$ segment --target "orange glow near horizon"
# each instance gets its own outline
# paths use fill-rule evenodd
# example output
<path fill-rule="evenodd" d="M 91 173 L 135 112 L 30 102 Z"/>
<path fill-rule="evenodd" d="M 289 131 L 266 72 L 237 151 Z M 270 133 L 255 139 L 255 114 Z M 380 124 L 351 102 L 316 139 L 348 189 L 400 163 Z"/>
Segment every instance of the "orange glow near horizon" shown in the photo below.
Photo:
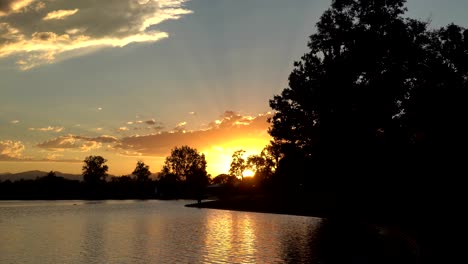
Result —
<path fill-rule="evenodd" d="M 247 159 L 248 156 L 253 155 L 259 155 L 265 146 L 269 144 L 270 138 L 266 137 L 261 139 L 257 138 L 253 138 L 241 139 L 225 144 L 221 146 L 213 146 L 210 148 L 200 151 L 205 154 L 206 159 L 207 163 L 207 170 L 211 177 L 214 177 L 220 174 L 225 174 L 229 173 L 230 165 L 232 161 L 232 154 L 236 151 L 241 149 L 245 151 L 243 158 Z M 244 174 L 245 177 L 254 176 L 252 175 L 248 175 Z"/>

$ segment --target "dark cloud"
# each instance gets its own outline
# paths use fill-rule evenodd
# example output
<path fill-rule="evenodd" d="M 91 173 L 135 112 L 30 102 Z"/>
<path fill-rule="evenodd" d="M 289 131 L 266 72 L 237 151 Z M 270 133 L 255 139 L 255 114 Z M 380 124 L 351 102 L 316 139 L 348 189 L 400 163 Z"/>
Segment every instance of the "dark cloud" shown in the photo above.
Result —
<path fill-rule="evenodd" d="M 57 38 L 57 34 L 52 32 L 36 32 L 32 34 L 32 40 L 37 40 L 44 41 L 55 40 Z"/>
<path fill-rule="evenodd" d="M 156 123 L 157 122 L 153 119 L 145 121 L 146 124 L 151 125 L 155 125 Z"/>

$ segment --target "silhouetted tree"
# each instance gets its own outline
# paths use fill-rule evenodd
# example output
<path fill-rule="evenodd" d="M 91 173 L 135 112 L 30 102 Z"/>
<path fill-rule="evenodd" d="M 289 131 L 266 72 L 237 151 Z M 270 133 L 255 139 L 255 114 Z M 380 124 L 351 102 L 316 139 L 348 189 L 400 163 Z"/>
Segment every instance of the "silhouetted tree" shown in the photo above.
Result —
<path fill-rule="evenodd" d="M 272 124 L 270 132 L 277 142 L 290 143 L 306 155 L 310 155 L 317 144 L 325 144 L 329 147 L 353 143 L 363 144 L 362 140 L 372 138 L 379 130 L 394 126 L 395 116 L 402 112 L 400 102 L 411 87 L 405 80 L 409 77 L 402 72 L 404 66 L 413 67 L 407 56 L 417 49 L 417 43 L 424 32 L 425 25 L 414 21 L 406 22 L 401 16 L 405 10 L 403 0 L 383 1 L 343 1 L 334 0 L 330 8 L 321 17 L 317 25 L 317 32 L 311 36 L 308 45 L 311 51 L 304 55 L 301 61 L 295 62 L 295 67 L 289 78 L 289 86 L 279 95 L 270 100 L 270 105 L 275 111 L 275 115 L 270 120 Z M 410 33 L 415 36 L 410 40 Z M 414 22 L 416 28 L 411 27 Z"/>
<path fill-rule="evenodd" d="M 219 174 L 219 175 L 214 178 L 213 178 L 211 182 L 214 184 L 222 184 L 232 186 L 234 186 L 235 183 L 239 181 L 240 180 L 236 177 L 232 175 L 226 174 Z"/>
<path fill-rule="evenodd" d="M 151 174 L 150 169 L 149 171 L 149 166 L 144 163 L 145 162 L 139 161 L 138 161 L 136 165 L 136 167 L 132 173 L 132 174 L 136 176 L 136 180 L 139 181 L 148 181 L 149 177 Z"/>
<path fill-rule="evenodd" d="M 289 145 L 292 152 L 312 160 L 315 154 L 324 160 L 347 161 L 348 165 L 331 167 L 331 169 L 350 168 L 361 162 L 373 163 L 376 159 L 387 160 L 392 159 L 397 163 L 401 163 L 409 148 L 413 148 L 415 143 L 425 141 L 427 148 L 446 146 L 466 141 L 464 123 L 467 117 L 467 111 L 465 106 L 467 82 L 467 31 L 455 25 L 433 31 L 427 30 L 427 23 L 403 17 L 405 0 L 360 1 L 356 0 L 334 0 L 330 9 L 324 12 L 317 24 L 317 32 L 311 36 L 308 46 L 311 50 L 298 61 L 289 77 L 289 86 L 271 100 L 269 105 L 276 111 L 270 121 L 272 125 L 269 132 L 281 145 Z M 373 169 L 381 169 L 389 165 L 382 164 Z"/>
<path fill-rule="evenodd" d="M 48 173 L 47 174 L 45 177 L 57 177 L 56 174 L 56 172 L 55 171 L 51 171 Z"/>
<path fill-rule="evenodd" d="M 101 156 L 87 156 L 84 161 L 85 165 L 82 167 L 82 171 L 83 179 L 86 183 L 96 183 L 105 181 L 105 180 L 107 176 L 108 166 L 104 164 L 108 161 Z"/>
<path fill-rule="evenodd" d="M 246 163 L 248 168 L 255 172 L 254 178 L 256 182 L 256 184 L 260 184 L 264 183 L 270 179 L 274 172 L 276 167 L 274 161 L 273 157 L 270 156 L 265 147 L 259 155 L 250 155 L 247 159 Z"/>
<path fill-rule="evenodd" d="M 343 202 L 355 205 L 378 201 L 380 206 L 371 208 L 406 208 L 409 215 L 414 202 L 424 200 L 427 205 L 436 202 L 431 196 L 439 189 L 452 190 L 461 184 L 455 176 L 466 170 L 462 165 L 466 161 L 468 108 L 466 103 L 468 87 L 468 31 L 453 24 L 437 30 L 428 29 L 428 23 L 404 17 L 405 0 L 333 0 L 330 8 L 324 12 L 316 26 L 317 32 L 310 36 L 309 51 L 296 63 L 289 77 L 289 86 L 271 100 L 269 105 L 276 112 L 270 120 L 271 126 L 269 132 L 278 144 L 284 157 L 280 159 L 276 175 L 310 186 L 326 186 L 319 189 L 342 194 Z M 443 197 L 452 197 L 449 203 L 463 200 L 453 195 L 459 190 Z"/>
<path fill-rule="evenodd" d="M 234 152 L 232 156 L 232 160 L 230 165 L 230 169 L 229 171 L 230 175 L 237 176 L 235 177 L 241 178 L 242 181 L 243 179 L 243 173 L 247 166 L 246 160 L 243 157 L 244 153 L 245 155 L 245 150 L 241 149 Z"/>
<path fill-rule="evenodd" d="M 161 179 L 170 179 L 175 178 L 176 181 L 183 184 L 187 187 L 189 195 L 196 195 L 200 202 L 204 187 L 208 184 L 209 180 L 206 170 L 206 162 L 204 154 L 200 154 L 197 150 L 188 146 L 184 146 L 180 147 L 176 147 L 171 151 L 171 155 L 167 157 L 161 172 Z M 168 181 L 173 183 L 173 180 Z"/>

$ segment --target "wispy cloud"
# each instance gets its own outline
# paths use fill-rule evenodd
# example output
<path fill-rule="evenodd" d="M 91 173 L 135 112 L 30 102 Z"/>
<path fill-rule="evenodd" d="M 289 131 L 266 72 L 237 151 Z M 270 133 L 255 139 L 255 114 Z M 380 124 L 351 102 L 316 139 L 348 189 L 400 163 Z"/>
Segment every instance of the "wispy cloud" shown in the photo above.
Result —
<path fill-rule="evenodd" d="M 162 123 L 152 118 L 153 119 L 129 121 L 125 124 L 130 126 L 132 127 L 122 127 L 117 130 L 121 131 L 125 131 L 130 130 L 130 128 L 133 130 L 162 130 L 163 128 Z M 124 129 L 121 128 L 126 128 Z"/>
<path fill-rule="evenodd" d="M 0 141 L 0 161 L 8 161 L 15 160 L 21 158 L 23 152 L 25 148 L 24 144 L 20 141 L 4 140 L 5 141 Z"/>
<path fill-rule="evenodd" d="M 43 132 L 52 131 L 57 133 L 62 131 L 65 129 L 62 127 L 57 127 L 47 126 L 49 127 L 39 128 L 29 128 L 30 131 L 41 131 Z"/>
<path fill-rule="evenodd" d="M 78 151 L 87 152 L 93 149 L 97 149 L 102 147 L 102 143 L 113 143 L 119 141 L 116 137 L 104 135 L 97 137 L 89 137 L 73 135 L 69 135 L 61 136 L 41 143 L 37 145 L 37 147 L 48 150 L 53 151 L 63 151 L 67 149 L 78 150 Z"/>
<path fill-rule="evenodd" d="M 74 9 L 72 10 L 56 10 L 48 13 L 43 19 L 44 20 L 53 20 L 55 19 L 60 20 L 64 19 L 69 16 L 76 14 L 78 11 L 78 9 Z"/>
<path fill-rule="evenodd" d="M 17 124 L 21 122 L 18 120 L 13 120 L 9 122 L 12 124 Z"/>
<path fill-rule="evenodd" d="M 178 130 L 183 130 L 187 124 L 188 123 L 184 121 L 179 123 L 178 123 L 175 128 L 175 130 L 180 131 Z"/>
<path fill-rule="evenodd" d="M 168 33 L 155 31 L 153 26 L 170 19 L 178 19 L 185 15 L 190 14 L 190 10 L 185 9 L 184 4 L 189 0 L 151 0 L 147 1 L 127 0 L 114 0 L 98 1 L 86 0 L 80 1 L 58 0 L 1 0 L 0 5 L 0 58 L 15 56 L 18 66 L 24 70 L 40 65 L 49 63 L 83 54 L 82 49 L 93 50 L 104 47 L 122 47 L 131 43 L 142 42 L 154 42 L 168 37 Z"/>
<path fill-rule="evenodd" d="M 269 125 L 267 120 L 272 114 L 263 114 L 256 116 L 249 116 L 241 115 L 232 111 L 226 111 L 218 122 L 212 122 L 208 128 L 202 130 L 187 132 L 182 130 L 178 130 L 173 132 L 160 132 L 155 134 L 124 137 L 115 143 L 115 148 L 123 154 L 132 152 L 132 156 L 136 155 L 155 156 L 166 156 L 174 146 L 188 145 L 200 149 L 204 149 L 219 145 L 225 145 L 226 143 L 246 140 L 263 140 L 267 144 L 270 138 L 267 132 Z"/>

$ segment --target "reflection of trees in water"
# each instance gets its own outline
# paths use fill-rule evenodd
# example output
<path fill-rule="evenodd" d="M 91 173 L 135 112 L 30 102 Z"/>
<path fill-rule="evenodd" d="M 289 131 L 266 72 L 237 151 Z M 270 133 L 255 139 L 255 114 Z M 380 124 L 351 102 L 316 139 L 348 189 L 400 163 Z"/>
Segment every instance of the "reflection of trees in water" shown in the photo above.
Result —
<path fill-rule="evenodd" d="M 106 253 L 105 236 L 104 238 L 105 228 L 105 219 L 100 219 L 94 216 L 91 216 L 86 219 L 85 225 L 84 240 L 81 246 L 80 251 L 81 263 L 104 263 L 107 258 Z"/>
<path fill-rule="evenodd" d="M 418 245 L 406 234 L 395 228 L 381 227 L 354 222 L 350 220 L 324 220 L 317 224 L 306 226 L 307 230 L 301 229 L 297 229 L 292 232 L 287 232 L 282 239 L 282 258 L 285 263 L 314 263 L 326 264 L 357 263 L 364 264 L 369 263 L 388 264 L 395 263 L 402 264 L 419 263 L 419 252 Z"/>
<path fill-rule="evenodd" d="M 321 263 L 325 264 L 334 263 L 380 263 L 384 264 L 397 263 L 401 264 L 412 263 L 419 263 L 419 253 L 417 244 L 408 236 L 396 229 L 382 228 L 370 225 L 344 220 L 324 220 L 316 233 L 312 234 L 310 241 L 311 250 L 316 254 L 316 263 Z"/>
<path fill-rule="evenodd" d="M 316 235 L 321 225 L 318 221 L 313 223 L 302 228 L 297 228 L 288 232 L 286 232 L 282 238 L 282 258 L 285 263 L 318 263 L 316 255 L 315 244 L 317 240 Z"/>

